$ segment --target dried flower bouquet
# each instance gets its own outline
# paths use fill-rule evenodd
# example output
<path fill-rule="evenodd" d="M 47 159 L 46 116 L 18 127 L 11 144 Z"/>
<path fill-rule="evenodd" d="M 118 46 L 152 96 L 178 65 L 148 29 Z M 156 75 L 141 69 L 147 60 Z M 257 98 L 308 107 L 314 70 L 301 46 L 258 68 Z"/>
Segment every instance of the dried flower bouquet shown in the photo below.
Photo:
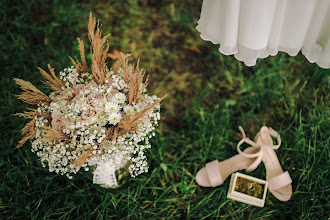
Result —
<path fill-rule="evenodd" d="M 21 79 L 14 79 L 24 92 L 16 97 L 26 102 L 36 106 L 36 108 L 29 108 L 26 112 L 16 114 L 31 120 L 22 130 L 23 137 L 19 142 L 17 148 L 21 147 L 30 138 L 32 142 L 32 151 L 37 154 L 42 164 L 49 167 L 49 171 L 64 174 L 69 178 L 83 167 L 86 171 L 91 166 L 106 164 L 111 167 L 119 167 L 129 162 L 128 170 L 131 176 L 135 177 L 142 173 L 147 172 L 148 168 L 144 152 L 146 148 L 150 148 L 149 139 L 154 135 L 153 131 L 157 125 L 160 118 L 160 103 L 163 98 L 146 95 L 148 76 L 143 83 L 145 72 L 139 69 L 139 61 L 136 66 L 128 63 L 127 59 L 128 55 L 121 54 L 120 58 L 113 64 L 112 68 L 108 68 L 106 61 L 109 47 L 106 41 L 109 35 L 102 37 L 100 25 L 90 12 L 88 28 L 92 61 L 89 68 L 85 56 L 83 40 L 77 37 L 82 61 L 71 59 L 73 66 L 65 69 L 57 77 L 53 68 L 48 64 L 50 74 L 42 69 L 38 68 L 45 80 L 43 84 L 52 91 L 49 97 L 30 83 Z"/>

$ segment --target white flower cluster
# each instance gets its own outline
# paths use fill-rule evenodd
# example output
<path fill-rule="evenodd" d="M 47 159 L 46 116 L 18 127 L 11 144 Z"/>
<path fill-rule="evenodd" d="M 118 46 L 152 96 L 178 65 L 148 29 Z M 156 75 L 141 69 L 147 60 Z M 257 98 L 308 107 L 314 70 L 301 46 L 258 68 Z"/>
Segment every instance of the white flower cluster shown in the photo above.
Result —
<path fill-rule="evenodd" d="M 74 95 L 72 88 L 74 75 L 77 70 L 73 67 L 64 69 L 60 74 L 61 79 L 65 82 L 67 89 L 61 94 L 52 93 L 50 96 L 54 101 L 49 106 L 41 105 L 37 108 L 40 113 L 47 113 L 51 114 L 51 121 L 41 117 L 36 120 L 37 133 L 35 137 L 32 141 L 32 151 L 36 153 L 43 165 L 49 167 L 49 171 L 64 174 L 71 178 L 74 173 L 78 172 L 82 166 L 87 171 L 89 166 L 93 166 L 104 162 L 110 163 L 117 167 L 123 164 L 130 163 L 129 170 L 132 177 L 148 171 L 148 167 L 144 153 L 145 149 L 150 148 L 149 139 L 154 135 L 153 131 L 157 125 L 160 118 L 159 105 L 151 112 L 143 117 L 138 129 L 133 132 L 126 133 L 118 136 L 116 140 L 105 140 L 107 130 L 112 127 L 118 125 L 125 116 L 132 116 L 158 100 L 157 96 L 149 96 L 143 91 L 140 102 L 129 105 L 127 100 L 128 96 L 129 86 L 123 79 L 123 71 L 120 69 L 118 74 L 113 74 L 110 70 L 111 80 L 102 85 L 95 83 L 90 73 L 85 73 L 78 78 Z M 45 134 L 44 129 L 46 125 L 57 131 L 61 132 L 67 135 L 67 139 L 45 142 L 43 139 Z M 76 164 L 81 158 L 85 159 L 80 167 Z"/>

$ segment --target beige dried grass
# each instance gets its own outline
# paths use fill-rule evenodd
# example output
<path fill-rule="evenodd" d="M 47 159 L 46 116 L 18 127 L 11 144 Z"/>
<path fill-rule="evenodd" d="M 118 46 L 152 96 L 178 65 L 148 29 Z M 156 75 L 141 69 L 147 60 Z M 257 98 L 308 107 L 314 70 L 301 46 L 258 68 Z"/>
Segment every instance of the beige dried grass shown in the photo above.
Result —
<path fill-rule="evenodd" d="M 88 68 L 85 56 L 85 52 L 83 40 L 81 38 L 77 37 L 77 42 L 78 40 L 80 54 L 82 62 L 82 71 L 80 72 L 84 73 L 88 72 Z"/>
<path fill-rule="evenodd" d="M 78 77 L 78 73 L 77 71 L 74 75 L 73 84 L 72 91 L 73 89 L 73 93 L 75 96 L 76 90 L 76 85 Z"/>
<path fill-rule="evenodd" d="M 75 67 L 78 73 L 79 74 L 88 72 L 88 68 L 85 55 L 85 52 L 83 40 L 81 38 L 77 37 L 78 45 L 80 53 L 81 61 L 80 63 L 76 57 L 75 60 L 69 56 L 69 57 L 72 62 L 72 63 Z"/>
<path fill-rule="evenodd" d="M 27 123 L 21 131 L 21 135 L 23 136 L 21 140 L 19 141 L 17 147 L 16 145 L 16 149 L 21 147 L 24 143 L 30 139 L 34 138 L 36 134 L 37 131 L 35 125 L 36 119 L 34 119 Z"/>
<path fill-rule="evenodd" d="M 102 143 L 107 140 L 117 141 L 115 140 L 117 139 L 119 132 L 119 128 L 117 124 L 116 126 L 115 126 L 108 128 L 105 134 L 106 136 L 102 141 Z"/>
<path fill-rule="evenodd" d="M 134 71 L 130 74 L 129 81 L 130 89 L 128 95 L 128 104 L 130 105 L 134 102 L 139 102 L 141 94 L 143 90 L 147 85 L 148 81 L 148 76 L 145 83 L 142 83 L 145 73 L 145 71 L 139 69 L 139 59 L 138 62 L 136 66 Z M 142 87 L 141 85 L 142 84 Z"/>
<path fill-rule="evenodd" d="M 133 65 L 129 65 L 128 63 L 128 59 L 127 58 L 133 54 L 125 54 L 121 52 L 120 54 L 120 58 L 112 65 L 112 69 L 114 73 L 114 74 L 118 74 L 119 69 L 122 68 L 124 74 L 123 75 L 124 81 L 127 83 L 129 83 L 131 74 L 134 70 L 134 69 Z"/>
<path fill-rule="evenodd" d="M 37 105 L 43 103 L 49 105 L 50 102 L 52 102 L 52 99 L 51 99 L 46 95 L 34 86 L 31 83 L 21 79 L 15 78 L 14 79 L 15 81 L 20 87 L 24 92 L 22 94 L 18 95 L 16 95 L 17 98 L 25 102 L 30 104 Z"/>
<path fill-rule="evenodd" d="M 107 42 L 107 38 L 111 35 L 110 34 L 103 37 L 102 36 L 101 26 L 98 21 L 97 23 L 95 17 L 94 18 L 91 12 L 90 14 L 89 21 L 88 25 L 89 39 L 91 43 L 91 47 L 90 47 L 92 59 L 92 73 L 94 81 L 99 84 L 105 84 L 106 66 L 106 61 L 107 55 L 109 48 L 109 46 Z"/>
<path fill-rule="evenodd" d="M 145 108 L 141 111 L 131 116 L 125 115 L 121 121 L 120 122 L 120 128 L 122 128 L 120 131 L 120 135 L 122 135 L 126 133 L 130 133 L 138 130 L 138 126 L 144 119 L 144 117 L 152 111 L 153 111 L 156 106 L 160 104 L 160 103 L 167 95 L 167 94 L 155 102 Z"/>
<path fill-rule="evenodd" d="M 27 119 L 34 119 L 36 117 L 41 117 L 47 119 L 49 121 L 51 121 L 52 117 L 51 119 L 51 114 L 49 113 L 41 113 L 36 110 L 38 109 L 28 108 L 28 111 L 26 111 L 22 113 L 17 113 L 14 115 L 21 117 L 23 117 Z"/>
<path fill-rule="evenodd" d="M 39 112 L 38 113 L 37 109 L 28 108 L 28 111 L 26 111 L 22 113 L 17 113 L 14 115 L 21 117 L 23 117 L 27 119 L 34 119 L 37 115 Z"/>
<path fill-rule="evenodd" d="M 134 69 L 134 65 L 130 64 L 128 64 L 128 60 L 126 59 L 132 54 L 126 54 L 120 53 L 121 57 L 116 61 L 112 67 L 114 74 L 118 74 L 119 69 L 122 68 L 124 81 L 128 84 L 129 84 L 130 88 L 128 95 L 128 103 L 129 105 L 133 103 L 134 102 L 139 102 L 142 94 L 143 90 L 147 87 L 149 79 L 149 75 L 143 83 L 143 79 L 145 75 L 145 70 L 140 70 L 139 65 L 140 60 L 139 59 L 136 66 Z"/>
<path fill-rule="evenodd" d="M 43 82 L 47 88 L 51 89 L 56 93 L 60 93 L 64 91 L 66 87 L 65 87 L 64 83 L 61 79 L 57 78 L 55 73 L 54 68 L 51 67 L 49 63 L 48 66 L 48 67 L 50 74 L 49 74 L 44 70 L 42 68 L 38 67 L 38 69 L 42 75 L 43 75 L 46 80 L 47 81 L 43 81 Z"/>
<path fill-rule="evenodd" d="M 73 161 L 73 163 L 78 170 L 81 168 L 81 167 L 85 162 L 88 158 L 89 157 L 92 155 L 93 150 L 91 149 L 87 151 L 86 151 L 83 153 Z"/>
<path fill-rule="evenodd" d="M 64 132 L 58 131 L 46 126 L 41 128 L 43 129 L 42 132 L 43 132 L 42 136 L 43 138 L 39 140 L 43 142 L 48 142 L 60 140 L 71 140 L 71 139 L 68 135 L 63 133 Z"/>

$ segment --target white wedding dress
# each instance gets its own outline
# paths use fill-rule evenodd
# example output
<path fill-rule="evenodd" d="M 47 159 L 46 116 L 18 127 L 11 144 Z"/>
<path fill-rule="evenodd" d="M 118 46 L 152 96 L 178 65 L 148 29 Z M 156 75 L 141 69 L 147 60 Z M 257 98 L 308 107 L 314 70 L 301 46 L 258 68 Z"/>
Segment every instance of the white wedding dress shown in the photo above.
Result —
<path fill-rule="evenodd" d="M 244 62 L 246 66 L 251 66 L 255 65 L 258 58 L 264 58 L 270 55 L 275 56 L 279 51 L 283 51 L 287 53 L 291 56 L 295 56 L 301 51 L 311 63 L 316 62 L 321 68 L 330 68 L 330 0 L 204 0 L 202 7 L 200 19 L 196 28 L 201 34 L 202 39 L 210 41 L 215 44 L 220 44 L 219 51 L 226 55 L 233 55 L 239 60 Z"/>

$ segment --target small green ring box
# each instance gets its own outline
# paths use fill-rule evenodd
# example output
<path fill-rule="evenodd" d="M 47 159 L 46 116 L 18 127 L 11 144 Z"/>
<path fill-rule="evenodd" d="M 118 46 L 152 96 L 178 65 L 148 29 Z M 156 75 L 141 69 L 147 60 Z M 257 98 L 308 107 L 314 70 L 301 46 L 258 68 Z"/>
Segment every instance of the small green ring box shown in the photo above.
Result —
<path fill-rule="evenodd" d="M 267 181 L 263 180 L 243 174 L 239 173 L 233 173 L 231 177 L 229 189 L 227 196 L 228 198 L 245 203 L 256 206 L 261 207 L 265 206 L 264 205 L 265 200 L 267 191 L 268 183 Z"/>

